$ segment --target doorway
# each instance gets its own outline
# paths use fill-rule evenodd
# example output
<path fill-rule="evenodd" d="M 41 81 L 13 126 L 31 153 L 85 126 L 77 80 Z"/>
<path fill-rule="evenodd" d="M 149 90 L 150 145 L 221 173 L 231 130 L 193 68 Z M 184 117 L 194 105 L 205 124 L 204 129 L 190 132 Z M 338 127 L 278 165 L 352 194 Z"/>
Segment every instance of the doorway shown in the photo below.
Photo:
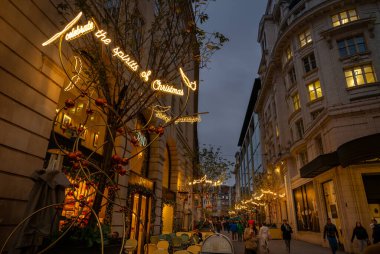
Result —
<path fill-rule="evenodd" d="M 138 242 L 137 253 L 142 253 L 142 249 L 145 243 L 147 243 L 150 232 L 149 233 L 150 228 L 151 208 L 151 197 L 144 195 L 140 193 L 134 193 L 131 198 L 132 200 L 132 206 L 131 223 L 129 235 L 131 239 L 136 239 Z"/>
<path fill-rule="evenodd" d="M 336 195 L 335 188 L 334 184 L 332 180 L 330 180 L 322 184 L 323 191 L 326 210 L 327 216 L 329 218 L 331 218 L 332 223 L 336 225 L 340 237 L 342 240 L 342 229 L 341 231 L 342 222 L 339 216 L 339 209 L 338 207 Z"/>

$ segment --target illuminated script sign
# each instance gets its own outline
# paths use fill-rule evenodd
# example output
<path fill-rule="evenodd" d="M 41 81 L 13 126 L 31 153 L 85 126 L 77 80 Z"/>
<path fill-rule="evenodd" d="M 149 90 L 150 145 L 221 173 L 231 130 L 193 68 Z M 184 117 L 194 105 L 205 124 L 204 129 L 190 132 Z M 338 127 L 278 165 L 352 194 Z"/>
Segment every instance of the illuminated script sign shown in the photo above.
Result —
<path fill-rule="evenodd" d="M 179 117 L 176 121 L 175 119 L 175 124 L 182 123 L 188 123 L 201 122 L 201 118 L 198 114 L 197 116 L 187 116 Z"/>
<path fill-rule="evenodd" d="M 164 121 L 166 122 L 164 123 L 167 123 L 171 121 L 171 117 L 167 115 L 164 113 L 160 112 L 156 112 L 155 115 L 156 117 Z"/>
<path fill-rule="evenodd" d="M 92 21 L 88 21 L 88 23 L 87 24 L 83 26 L 79 26 L 79 25 L 75 28 L 73 28 L 70 32 L 65 35 L 65 39 L 69 41 L 88 33 L 89 32 L 95 29 L 94 23 Z"/>
<path fill-rule="evenodd" d="M 95 29 L 95 25 L 93 21 L 88 21 L 87 25 L 78 25 L 74 29 L 74 25 L 78 22 L 82 15 L 81 11 L 72 21 L 67 24 L 63 30 L 57 33 L 52 37 L 41 45 L 46 46 L 48 45 L 64 35 L 66 40 L 72 40 L 86 34 Z M 131 71 L 137 72 L 139 68 L 138 62 L 129 55 L 123 51 L 120 47 L 113 47 L 112 50 L 113 53 L 112 56 L 116 57 L 126 65 Z M 179 89 L 170 84 L 164 84 L 161 80 L 157 79 L 151 83 L 151 87 L 153 90 L 180 96 L 184 95 L 183 89 Z M 106 31 L 99 29 L 93 35 L 100 40 L 103 44 L 108 46 L 112 41 L 107 35 Z M 191 90 L 195 91 L 197 86 L 195 81 L 191 82 L 184 72 L 180 67 L 179 69 L 180 73 L 183 83 Z M 148 82 L 152 72 L 150 69 L 145 71 L 140 71 L 139 75 L 143 82 Z M 194 122 L 194 120 L 183 120 L 178 121 L 181 122 Z M 68 31 L 72 28 L 72 29 L 69 33 Z"/>

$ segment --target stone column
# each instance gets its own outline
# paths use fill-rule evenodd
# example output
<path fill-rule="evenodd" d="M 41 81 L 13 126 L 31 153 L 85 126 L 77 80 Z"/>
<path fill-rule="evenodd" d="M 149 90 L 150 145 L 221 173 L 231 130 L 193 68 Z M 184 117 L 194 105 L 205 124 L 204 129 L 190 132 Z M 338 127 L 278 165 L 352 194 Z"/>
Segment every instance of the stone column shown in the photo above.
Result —
<path fill-rule="evenodd" d="M 154 209 L 155 217 L 151 223 L 153 223 L 153 230 L 152 234 L 157 235 L 161 233 L 162 221 L 162 177 L 163 173 L 164 153 L 165 146 L 164 145 L 164 138 L 161 138 L 153 143 L 151 146 L 150 151 L 149 169 L 148 176 L 155 184 L 154 194 L 157 199 L 153 201 L 152 205 L 152 209 Z"/>

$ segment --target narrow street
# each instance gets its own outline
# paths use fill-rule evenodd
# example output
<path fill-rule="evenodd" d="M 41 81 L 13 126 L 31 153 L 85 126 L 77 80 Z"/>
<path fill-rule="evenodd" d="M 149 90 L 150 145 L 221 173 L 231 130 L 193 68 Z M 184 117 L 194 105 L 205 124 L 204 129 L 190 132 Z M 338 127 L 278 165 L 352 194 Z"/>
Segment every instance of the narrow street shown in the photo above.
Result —
<path fill-rule="evenodd" d="M 332 251 L 328 248 L 323 247 L 319 245 L 312 244 L 304 241 L 296 240 L 292 240 L 291 243 L 291 254 L 330 254 L 331 252 Z M 287 254 L 283 240 L 271 240 L 269 244 L 270 253 L 275 254 Z M 234 241 L 233 242 L 233 243 L 235 254 L 244 254 L 244 242 Z M 231 240 L 232 234 L 224 231 L 224 232 L 221 233 L 224 234 L 230 238 Z M 337 254 L 343 254 L 348 252 L 338 251 Z"/>

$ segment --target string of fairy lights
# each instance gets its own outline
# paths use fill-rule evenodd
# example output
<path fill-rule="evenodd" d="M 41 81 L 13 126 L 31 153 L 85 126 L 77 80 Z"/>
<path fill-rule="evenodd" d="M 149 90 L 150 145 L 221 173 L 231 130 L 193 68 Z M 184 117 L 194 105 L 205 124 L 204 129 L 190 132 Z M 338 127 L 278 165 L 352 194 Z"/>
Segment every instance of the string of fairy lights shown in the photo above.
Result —
<path fill-rule="evenodd" d="M 203 177 L 199 179 L 195 179 L 187 184 L 191 186 L 191 185 L 202 184 L 210 184 L 212 186 L 219 186 L 223 183 L 222 182 L 221 180 L 216 180 L 216 181 L 208 179 L 207 180 L 207 175 L 204 175 Z"/>
<path fill-rule="evenodd" d="M 252 198 L 245 200 L 240 201 L 240 203 L 236 203 L 234 207 L 235 211 L 230 211 L 229 214 L 234 214 L 238 211 L 242 211 L 247 210 L 253 207 L 266 206 L 265 200 L 268 196 L 273 198 L 274 199 L 281 198 L 285 197 L 285 193 L 280 194 L 272 191 L 270 190 L 260 189 L 259 191 L 252 195 Z"/>

